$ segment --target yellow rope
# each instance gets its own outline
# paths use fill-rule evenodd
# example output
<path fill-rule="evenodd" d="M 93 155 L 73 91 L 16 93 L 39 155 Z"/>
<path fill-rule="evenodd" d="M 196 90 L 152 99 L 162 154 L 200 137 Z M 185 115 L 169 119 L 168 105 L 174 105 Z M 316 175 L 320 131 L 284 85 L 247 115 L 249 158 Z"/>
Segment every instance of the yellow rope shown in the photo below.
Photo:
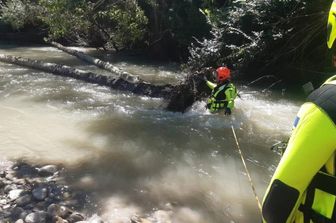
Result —
<path fill-rule="evenodd" d="M 262 208 L 261 203 L 257 195 L 256 190 L 253 183 L 252 179 L 250 175 L 244 158 L 241 150 L 239 144 L 235 131 L 233 127 L 233 125 L 231 125 L 231 128 L 236 142 L 237 148 L 238 150 L 242 161 L 247 175 L 253 192 L 259 208 L 260 214 L 262 214 Z"/>

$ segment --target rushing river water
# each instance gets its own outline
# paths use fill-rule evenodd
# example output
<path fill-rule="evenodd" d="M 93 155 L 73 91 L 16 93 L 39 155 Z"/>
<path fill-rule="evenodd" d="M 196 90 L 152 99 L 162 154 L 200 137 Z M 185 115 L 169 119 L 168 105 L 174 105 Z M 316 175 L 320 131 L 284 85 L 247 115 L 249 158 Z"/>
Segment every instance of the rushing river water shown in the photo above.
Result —
<path fill-rule="evenodd" d="M 204 102 L 198 102 L 185 114 L 164 111 L 164 103 L 161 99 L 142 97 L 79 81 L 17 66 L 0 63 L 0 154 L 2 159 L 23 159 L 36 163 L 61 163 L 68 168 L 70 176 L 69 180 L 71 184 L 93 193 L 94 198 L 98 203 L 97 211 L 107 222 L 118 223 L 129 222 L 129 217 L 136 213 L 140 215 L 150 215 L 157 210 L 168 210 L 173 223 L 243 223 L 260 222 L 260 216 L 257 205 L 236 146 L 231 128 L 233 124 L 260 200 L 280 157 L 270 150 L 271 145 L 288 137 L 296 113 L 301 102 L 278 96 L 271 96 L 243 86 L 238 86 L 242 98 L 236 100 L 236 109 L 231 117 L 209 114 L 204 107 Z M 96 68 L 83 64 L 76 59 L 50 47 L 20 47 L 7 45 L 2 47 L 0 52 L 53 62 L 70 64 L 82 69 L 90 69 L 101 72 Z M 115 64 L 131 72 L 139 74 L 143 79 L 158 83 L 178 83 L 183 75 L 171 65 L 154 65 L 129 62 L 119 62 Z"/>

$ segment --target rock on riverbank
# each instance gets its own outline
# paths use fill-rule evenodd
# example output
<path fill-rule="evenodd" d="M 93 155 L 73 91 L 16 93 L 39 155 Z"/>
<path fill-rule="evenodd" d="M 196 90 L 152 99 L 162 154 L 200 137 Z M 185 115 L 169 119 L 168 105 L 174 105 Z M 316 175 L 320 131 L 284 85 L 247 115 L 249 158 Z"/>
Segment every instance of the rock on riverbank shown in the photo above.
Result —
<path fill-rule="evenodd" d="M 93 223 L 104 223 L 101 217 L 95 214 L 97 205 L 90 200 L 90 196 L 86 193 L 72 188 L 68 186 L 65 180 L 65 172 L 64 168 L 54 165 L 36 166 L 23 162 L 13 163 L 6 161 L 0 161 L 0 223 Z M 172 217 L 171 205 L 168 205 L 168 210 L 157 210 L 152 213 L 146 214 L 146 217 L 139 217 L 136 212 L 126 223 L 168 223 L 173 222 Z M 120 219 L 108 219 L 112 223 L 120 223 Z"/>
<path fill-rule="evenodd" d="M 73 223 L 78 222 L 99 223 L 103 222 L 99 216 L 95 215 L 90 217 L 85 214 L 80 212 L 89 202 L 88 195 L 83 192 L 77 191 L 73 191 L 66 185 L 62 176 L 62 168 L 54 165 L 38 166 L 33 166 L 23 162 L 12 164 L 7 167 L 0 168 L 0 222 L 31 223 Z"/>

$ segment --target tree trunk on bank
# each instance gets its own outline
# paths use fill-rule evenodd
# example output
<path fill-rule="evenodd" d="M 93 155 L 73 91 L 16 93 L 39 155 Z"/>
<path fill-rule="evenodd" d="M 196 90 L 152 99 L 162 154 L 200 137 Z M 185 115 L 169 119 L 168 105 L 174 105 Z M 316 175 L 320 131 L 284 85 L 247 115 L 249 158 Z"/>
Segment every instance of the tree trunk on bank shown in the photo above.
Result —
<path fill-rule="evenodd" d="M 52 41 L 50 42 L 46 41 L 46 42 L 59 49 L 67 53 L 77 57 L 79 59 L 103 69 L 109 71 L 130 82 L 136 83 L 137 82 L 144 82 L 137 76 L 129 73 L 122 70 L 115 66 L 114 66 L 108 62 L 103 61 L 97 58 L 92 57 L 80 51 L 74 50 L 66 47 L 56 42 Z"/>
<path fill-rule="evenodd" d="M 61 76 L 69 77 L 87 82 L 109 87 L 113 89 L 127 91 L 131 92 L 138 95 L 142 95 L 152 97 L 161 97 L 167 99 L 171 97 L 174 87 L 175 86 L 169 85 L 153 85 L 148 83 L 140 82 L 133 83 L 122 78 L 118 77 L 111 77 L 98 74 L 73 68 L 68 66 L 52 63 L 48 63 L 36 60 L 32 60 L 24 58 L 0 54 L 0 61 L 2 62 L 14 64 L 47 72 L 55 74 Z"/>

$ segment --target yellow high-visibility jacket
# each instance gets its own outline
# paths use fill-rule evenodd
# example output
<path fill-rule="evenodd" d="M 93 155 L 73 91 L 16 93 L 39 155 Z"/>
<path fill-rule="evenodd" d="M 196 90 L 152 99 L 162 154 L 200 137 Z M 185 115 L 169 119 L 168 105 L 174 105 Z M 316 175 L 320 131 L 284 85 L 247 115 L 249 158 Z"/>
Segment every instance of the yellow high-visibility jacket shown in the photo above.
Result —
<path fill-rule="evenodd" d="M 308 98 L 307 102 L 303 104 L 298 113 L 294 124 L 294 128 L 285 152 L 272 178 L 269 186 L 264 197 L 262 210 L 263 222 L 272 223 L 309 223 L 336 222 L 336 179 L 335 175 L 336 125 L 336 75 L 325 82 L 322 86 L 311 93 Z"/>
<path fill-rule="evenodd" d="M 211 112 L 216 112 L 221 109 L 230 108 L 231 112 L 234 107 L 234 101 L 237 96 L 237 91 L 235 86 L 230 82 L 225 83 L 220 85 L 218 85 L 209 81 L 205 82 L 209 88 L 212 89 L 211 95 L 207 102 L 207 107 L 210 111 Z"/>

